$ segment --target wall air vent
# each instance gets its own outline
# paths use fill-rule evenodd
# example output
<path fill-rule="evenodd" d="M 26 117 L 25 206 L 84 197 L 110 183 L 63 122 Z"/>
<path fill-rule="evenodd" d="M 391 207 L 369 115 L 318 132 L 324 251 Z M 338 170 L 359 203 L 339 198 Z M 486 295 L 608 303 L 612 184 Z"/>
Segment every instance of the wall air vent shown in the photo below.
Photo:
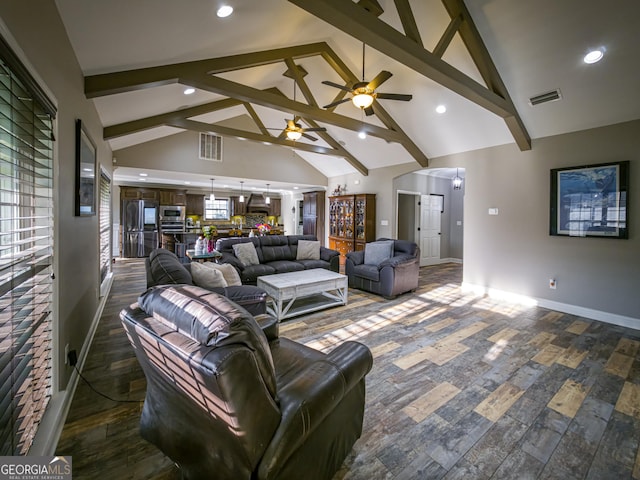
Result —
<path fill-rule="evenodd" d="M 560 100 L 562 97 L 561 93 L 559 89 L 556 89 L 551 91 L 531 97 L 529 100 L 529 105 L 534 106 L 544 103 Z"/>
<path fill-rule="evenodd" d="M 222 162 L 222 137 L 207 133 L 200 133 L 199 138 L 199 159 Z"/>

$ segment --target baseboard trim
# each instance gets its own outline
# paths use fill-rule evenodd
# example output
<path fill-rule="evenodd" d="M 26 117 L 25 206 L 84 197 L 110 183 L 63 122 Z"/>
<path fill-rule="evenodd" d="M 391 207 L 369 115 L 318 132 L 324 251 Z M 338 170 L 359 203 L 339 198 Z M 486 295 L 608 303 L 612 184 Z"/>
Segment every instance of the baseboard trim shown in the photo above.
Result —
<path fill-rule="evenodd" d="M 492 289 L 477 285 L 463 282 L 462 287 L 462 292 L 473 292 L 479 294 L 485 294 L 491 297 L 503 299 L 517 303 L 539 306 L 548 309 L 570 314 L 619 326 L 640 330 L 640 318 L 635 318 L 588 308 L 580 306 L 538 298 L 525 296 L 511 293 L 503 290 Z"/>
<path fill-rule="evenodd" d="M 67 388 L 54 394 L 50 400 L 47 410 L 40 424 L 28 455 L 43 456 L 54 456 L 59 439 L 66 421 L 79 379 L 76 369 L 74 369 L 67 384 Z M 78 370 L 82 370 L 87 357 L 113 283 L 113 275 L 109 275 L 101 286 L 101 297 L 91 325 L 80 352 L 77 365 Z"/>

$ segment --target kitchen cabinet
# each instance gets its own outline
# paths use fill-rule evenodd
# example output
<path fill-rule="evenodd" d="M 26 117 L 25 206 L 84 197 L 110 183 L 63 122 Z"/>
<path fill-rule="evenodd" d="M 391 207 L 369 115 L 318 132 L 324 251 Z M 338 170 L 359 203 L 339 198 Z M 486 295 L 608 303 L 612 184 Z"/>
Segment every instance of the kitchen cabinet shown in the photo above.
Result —
<path fill-rule="evenodd" d="M 173 206 L 186 206 L 187 202 L 187 197 L 186 190 L 173 190 L 165 189 L 159 191 L 159 197 L 160 205 Z"/>
<path fill-rule="evenodd" d="M 365 244 L 375 240 L 375 194 L 360 194 L 356 195 L 329 196 L 329 248 L 341 251 L 341 264 L 344 264 L 346 253 L 356 250 L 364 250 Z"/>
<path fill-rule="evenodd" d="M 269 215 L 277 217 L 281 215 L 281 198 L 277 198 L 271 197 L 270 202 L 271 202 L 269 206 Z"/>
<path fill-rule="evenodd" d="M 121 187 L 120 192 L 120 196 L 121 200 L 137 200 L 158 201 L 158 190 L 156 189 L 135 187 Z"/>
<path fill-rule="evenodd" d="M 186 199 L 186 215 L 191 215 L 204 216 L 204 195 L 200 194 L 187 194 Z"/>
<path fill-rule="evenodd" d="M 236 215 L 246 215 L 246 201 L 241 203 L 238 196 L 230 196 L 231 210 L 231 215 L 235 216 Z M 247 198 L 245 195 L 245 201 Z"/>
<path fill-rule="evenodd" d="M 315 235 L 321 243 L 321 245 L 324 245 L 325 230 L 324 226 L 325 214 L 325 191 L 316 191 L 312 192 L 307 192 L 303 194 L 303 235 Z"/>

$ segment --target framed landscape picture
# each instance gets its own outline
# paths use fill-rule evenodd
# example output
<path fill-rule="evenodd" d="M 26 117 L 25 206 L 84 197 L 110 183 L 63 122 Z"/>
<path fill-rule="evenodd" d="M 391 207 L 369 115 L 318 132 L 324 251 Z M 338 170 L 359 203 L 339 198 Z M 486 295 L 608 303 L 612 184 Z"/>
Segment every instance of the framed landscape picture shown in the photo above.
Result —
<path fill-rule="evenodd" d="M 88 216 L 95 215 L 96 211 L 96 147 L 83 128 L 81 120 L 79 118 L 76 122 L 76 182 L 75 216 Z"/>
<path fill-rule="evenodd" d="M 628 238 L 628 201 L 629 161 L 623 161 L 585 166 L 551 169 L 550 222 L 550 235 L 590 237 Z"/>

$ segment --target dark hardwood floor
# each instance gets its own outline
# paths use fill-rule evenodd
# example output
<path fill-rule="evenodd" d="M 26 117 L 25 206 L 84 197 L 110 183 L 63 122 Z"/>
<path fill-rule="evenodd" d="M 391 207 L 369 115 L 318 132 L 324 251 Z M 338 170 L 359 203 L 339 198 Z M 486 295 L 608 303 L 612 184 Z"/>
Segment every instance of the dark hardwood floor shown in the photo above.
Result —
<path fill-rule="evenodd" d="M 364 432 L 334 480 L 349 479 L 640 479 L 640 332 L 537 307 L 525 307 L 461 292 L 462 267 L 457 264 L 421 268 L 420 289 L 391 301 L 350 288 L 348 305 L 283 322 L 280 334 L 326 351 L 348 338 L 366 344 L 374 354 L 374 368 L 368 376 Z M 73 455 L 73 479 L 176 479 L 180 477 L 174 464 L 138 435 L 138 420 L 146 383 L 117 316 L 122 307 L 134 302 L 145 286 L 143 261 L 119 259 L 115 265 L 115 281 L 82 373 L 97 390 L 133 403 L 114 402 L 98 395 L 83 382 L 79 384 L 57 448 L 59 455 Z"/>

